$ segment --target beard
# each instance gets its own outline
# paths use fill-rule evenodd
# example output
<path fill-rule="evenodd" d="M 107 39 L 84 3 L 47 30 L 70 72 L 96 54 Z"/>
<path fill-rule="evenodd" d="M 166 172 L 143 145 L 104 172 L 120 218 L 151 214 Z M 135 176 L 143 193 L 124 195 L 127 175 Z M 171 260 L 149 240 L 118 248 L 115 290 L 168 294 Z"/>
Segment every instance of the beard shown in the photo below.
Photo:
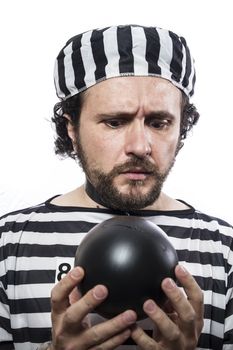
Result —
<path fill-rule="evenodd" d="M 87 156 L 83 148 L 79 137 L 78 139 L 77 148 L 78 149 L 77 156 L 79 163 L 89 181 L 94 188 L 98 196 L 105 207 L 123 211 L 129 211 L 142 209 L 154 203 L 158 198 L 161 192 L 163 185 L 175 162 L 175 158 L 180 147 L 177 144 L 177 149 L 173 158 L 168 165 L 167 169 L 162 172 L 159 170 L 157 165 L 151 163 L 146 157 L 142 158 L 132 155 L 124 164 L 116 165 L 109 173 L 105 173 L 100 169 L 95 168 L 91 166 Z M 125 172 L 126 172 L 135 167 L 139 167 L 147 175 L 145 180 L 132 180 L 128 179 L 127 183 L 128 187 L 127 193 L 120 192 L 114 182 L 115 178 Z M 146 186 L 149 188 L 145 191 Z M 147 184 L 149 181 L 150 185 Z"/>

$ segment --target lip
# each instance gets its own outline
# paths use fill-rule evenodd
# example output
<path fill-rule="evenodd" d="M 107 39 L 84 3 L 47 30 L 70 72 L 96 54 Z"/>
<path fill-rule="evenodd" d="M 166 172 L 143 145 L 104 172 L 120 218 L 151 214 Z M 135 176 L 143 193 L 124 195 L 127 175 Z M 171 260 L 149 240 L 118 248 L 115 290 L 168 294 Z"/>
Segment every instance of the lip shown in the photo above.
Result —
<path fill-rule="evenodd" d="M 132 168 L 134 169 L 129 169 L 121 173 L 128 179 L 133 180 L 144 180 L 149 176 L 151 175 L 151 172 L 146 171 L 145 169 L 139 168 Z"/>
<path fill-rule="evenodd" d="M 129 173 L 135 173 L 144 174 L 148 174 L 152 173 L 143 168 L 137 167 L 133 168 L 131 168 L 127 169 L 121 173 L 124 173 L 122 174 Z"/>

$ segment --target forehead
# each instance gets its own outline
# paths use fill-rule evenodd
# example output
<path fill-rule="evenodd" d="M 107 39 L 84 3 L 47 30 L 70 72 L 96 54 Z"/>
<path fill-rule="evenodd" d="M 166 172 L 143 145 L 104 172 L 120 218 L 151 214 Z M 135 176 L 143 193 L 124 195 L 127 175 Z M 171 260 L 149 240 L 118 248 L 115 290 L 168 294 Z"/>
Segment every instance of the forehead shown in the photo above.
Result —
<path fill-rule="evenodd" d="M 94 104 L 96 110 L 104 108 L 105 110 L 112 109 L 128 109 L 143 106 L 153 110 L 156 109 L 168 109 L 173 110 L 180 107 L 182 94 L 180 90 L 167 80 L 162 78 L 154 77 L 120 77 L 108 79 L 97 84 L 84 92 L 84 101 L 83 108 Z"/>

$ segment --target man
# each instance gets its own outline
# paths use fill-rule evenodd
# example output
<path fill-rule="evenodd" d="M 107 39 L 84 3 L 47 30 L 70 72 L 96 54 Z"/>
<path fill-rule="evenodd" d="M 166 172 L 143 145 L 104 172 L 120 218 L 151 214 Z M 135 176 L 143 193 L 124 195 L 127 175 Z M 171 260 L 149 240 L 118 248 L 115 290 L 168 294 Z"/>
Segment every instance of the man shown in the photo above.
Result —
<path fill-rule="evenodd" d="M 106 28 L 86 32 L 70 39 L 57 57 L 55 68 L 55 82 L 57 94 L 61 101 L 55 106 L 53 120 L 57 130 L 56 153 L 69 156 L 78 160 L 86 175 L 86 183 L 72 192 L 53 198 L 37 206 L 5 215 L 1 220 L 1 245 L 0 256 L 1 266 L 0 349 L 49 349 L 53 350 L 90 349 L 157 349 L 189 350 L 194 349 L 233 349 L 233 303 L 232 292 L 233 234 L 232 227 L 222 220 L 201 213 L 185 202 L 171 198 L 162 191 L 162 187 L 188 132 L 198 119 L 198 113 L 189 100 L 194 91 L 195 73 L 191 55 L 184 39 L 169 31 L 159 28 L 127 25 Z M 75 251 L 88 230 L 98 223 L 117 215 L 137 215 L 158 224 L 166 233 L 177 251 L 179 263 L 175 270 L 178 285 L 168 278 L 163 280 L 161 286 L 169 301 L 167 306 L 162 309 L 152 300 L 147 300 L 143 307 L 148 319 L 138 322 L 134 310 L 128 310 L 110 320 L 103 319 L 94 313 L 96 307 L 107 298 L 107 286 L 97 285 L 84 296 L 78 295 L 76 287 L 85 275 L 80 267 L 73 268 Z"/>

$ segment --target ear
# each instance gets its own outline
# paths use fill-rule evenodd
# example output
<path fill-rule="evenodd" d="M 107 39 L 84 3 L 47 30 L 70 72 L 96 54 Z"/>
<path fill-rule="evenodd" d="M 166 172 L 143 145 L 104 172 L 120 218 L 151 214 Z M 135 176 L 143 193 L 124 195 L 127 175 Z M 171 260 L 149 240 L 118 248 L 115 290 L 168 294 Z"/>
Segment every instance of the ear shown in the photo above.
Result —
<path fill-rule="evenodd" d="M 77 155 L 78 152 L 77 139 L 77 133 L 76 133 L 74 125 L 70 116 L 70 115 L 65 113 L 63 116 L 64 116 L 67 120 L 66 126 L 67 132 L 72 143 L 73 149 Z"/>
<path fill-rule="evenodd" d="M 184 146 L 184 142 L 182 141 L 180 140 L 182 139 L 179 139 L 176 151 L 175 156 L 177 156 L 179 152 L 183 147 Z"/>
<path fill-rule="evenodd" d="M 75 131 L 75 127 L 74 126 L 71 118 L 69 114 L 64 114 L 63 116 L 67 119 L 67 123 L 66 128 L 67 126 L 67 132 L 70 138 L 73 145 L 74 151 L 76 148 L 77 140 L 77 136 Z"/>

